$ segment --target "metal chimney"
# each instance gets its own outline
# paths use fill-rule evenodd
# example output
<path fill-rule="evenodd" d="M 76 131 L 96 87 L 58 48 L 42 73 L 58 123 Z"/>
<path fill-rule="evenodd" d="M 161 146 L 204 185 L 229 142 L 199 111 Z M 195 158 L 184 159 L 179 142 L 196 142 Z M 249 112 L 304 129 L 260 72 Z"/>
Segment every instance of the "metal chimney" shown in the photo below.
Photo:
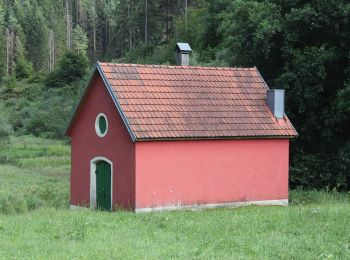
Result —
<path fill-rule="evenodd" d="M 192 50 L 188 43 L 182 43 L 178 42 L 175 49 L 176 51 L 176 64 L 182 66 L 188 66 L 189 64 L 189 55 L 192 51 Z"/>
<path fill-rule="evenodd" d="M 268 106 L 270 110 L 277 119 L 282 119 L 284 115 L 284 104 L 285 94 L 285 90 L 281 89 L 273 89 L 267 91 L 267 96 L 266 101 Z"/>

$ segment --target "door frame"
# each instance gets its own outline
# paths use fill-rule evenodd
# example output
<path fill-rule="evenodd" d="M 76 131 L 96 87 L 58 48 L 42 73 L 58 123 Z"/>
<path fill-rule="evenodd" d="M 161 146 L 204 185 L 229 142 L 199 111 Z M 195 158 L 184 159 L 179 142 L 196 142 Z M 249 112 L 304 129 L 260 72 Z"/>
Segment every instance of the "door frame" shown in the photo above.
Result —
<path fill-rule="evenodd" d="M 90 208 L 94 209 L 97 207 L 96 198 L 96 175 L 95 170 L 96 172 L 96 166 L 97 162 L 101 161 L 105 161 L 106 162 L 110 165 L 111 171 L 111 210 L 113 210 L 113 165 L 112 161 L 111 161 L 105 157 L 101 156 L 97 156 L 99 157 L 94 157 L 90 162 Z"/>

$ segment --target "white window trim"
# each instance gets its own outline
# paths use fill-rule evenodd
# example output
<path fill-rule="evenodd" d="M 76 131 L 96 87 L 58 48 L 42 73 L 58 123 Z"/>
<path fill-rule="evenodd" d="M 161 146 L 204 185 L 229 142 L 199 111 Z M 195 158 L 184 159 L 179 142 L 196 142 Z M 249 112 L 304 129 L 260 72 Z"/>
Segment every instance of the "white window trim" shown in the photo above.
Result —
<path fill-rule="evenodd" d="M 96 200 L 96 172 L 95 174 L 96 168 L 96 163 L 100 161 L 105 161 L 110 164 L 111 170 L 111 210 L 113 210 L 113 162 L 108 159 L 104 157 L 100 156 L 93 158 L 90 162 L 90 208 L 95 209 L 97 205 Z"/>
<path fill-rule="evenodd" d="M 95 129 L 96 133 L 99 137 L 103 137 L 107 134 L 108 130 L 108 121 L 106 115 L 103 113 L 99 113 L 96 118 L 95 121 Z M 100 117 L 104 117 L 106 121 L 106 131 L 103 133 L 101 133 L 99 126 L 99 121 Z"/>

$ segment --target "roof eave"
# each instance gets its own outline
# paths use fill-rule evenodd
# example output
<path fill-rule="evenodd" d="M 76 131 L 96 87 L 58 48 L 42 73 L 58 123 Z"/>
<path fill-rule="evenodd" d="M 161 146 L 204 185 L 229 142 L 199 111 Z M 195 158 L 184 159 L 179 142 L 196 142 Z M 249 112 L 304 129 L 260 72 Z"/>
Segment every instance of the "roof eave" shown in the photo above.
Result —
<path fill-rule="evenodd" d="M 233 140 L 262 139 L 293 139 L 299 136 L 297 135 L 282 135 L 280 136 L 239 136 L 235 137 L 227 136 L 199 137 L 171 137 L 143 138 L 138 138 L 137 141 L 140 142 L 161 141 L 177 141 L 181 140 L 185 141 L 198 140 Z"/>

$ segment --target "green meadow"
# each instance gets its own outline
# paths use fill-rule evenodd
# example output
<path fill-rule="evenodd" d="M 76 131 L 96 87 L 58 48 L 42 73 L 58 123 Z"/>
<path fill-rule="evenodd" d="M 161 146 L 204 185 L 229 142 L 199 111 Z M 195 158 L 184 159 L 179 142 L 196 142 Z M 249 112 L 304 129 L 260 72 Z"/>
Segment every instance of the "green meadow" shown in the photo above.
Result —
<path fill-rule="evenodd" d="M 9 142 L 0 144 L 0 259 L 167 259 L 171 258 L 190 259 L 350 259 L 350 194 L 333 191 L 309 191 L 295 190 L 290 192 L 290 203 L 289 207 L 267 206 L 252 206 L 233 209 L 222 209 L 195 211 L 179 211 L 135 214 L 121 211 L 111 213 L 88 210 L 73 211 L 69 209 L 69 187 L 70 151 L 67 142 L 24 136 L 26 137 L 11 137 Z"/>

